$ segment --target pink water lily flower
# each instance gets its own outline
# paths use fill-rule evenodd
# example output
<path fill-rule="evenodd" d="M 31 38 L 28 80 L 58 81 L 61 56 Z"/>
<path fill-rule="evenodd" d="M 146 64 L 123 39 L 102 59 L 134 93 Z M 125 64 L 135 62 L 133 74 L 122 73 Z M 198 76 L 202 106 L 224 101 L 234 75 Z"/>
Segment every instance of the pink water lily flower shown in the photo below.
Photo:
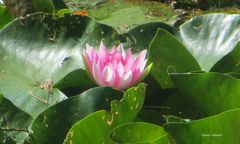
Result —
<path fill-rule="evenodd" d="M 147 68 L 145 68 L 147 61 L 146 56 L 147 50 L 145 50 L 141 51 L 138 55 L 134 56 L 129 48 L 127 52 L 124 51 L 123 46 L 121 43 L 118 47 L 114 47 L 110 50 L 107 49 L 103 42 L 101 42 L 100 47 L 98 51 L 95 51 L 93 47 L 91 47 L 87 43 L 86 48 L 83 52 L 83 57 L 86 69 L 91 78 L 99 85 L 103 86 L 107 86 L 122 90 L 130 87 L 136 84 L 142 80 L 148 73 L 151 67 L 151 63 Z"/>

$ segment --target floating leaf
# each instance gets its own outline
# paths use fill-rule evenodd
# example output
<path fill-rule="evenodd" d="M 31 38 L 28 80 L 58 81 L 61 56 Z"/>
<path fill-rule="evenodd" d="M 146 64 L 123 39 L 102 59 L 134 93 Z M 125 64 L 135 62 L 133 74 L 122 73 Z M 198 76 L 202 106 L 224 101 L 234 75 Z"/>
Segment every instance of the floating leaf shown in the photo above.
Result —
<path fill-rule="evenodd" d="M 168 74 L 170 70 L 178 72 L 185 72 L 201 70 L 197 62 L 184 46 L 169 33 L 166 31 L 162 29 L 158 29 L 158 30 L 154 38 L 151 43 L 150 47 L 150 51 L 149 58 L 150 62 L 153 62 L 153 67 L 150 72 L 152 76 L 156 79 L 163 89 L 164 88 L 169 88 L 174 87 L 174 85 L 171 80 Z"/>
<path fill-rule="evenodd" d="M 189 122 L 190 123 L 180 122 L 182 123 L 177 122 L 169 123 L 164 126 L 164 129 L 166 129 L 170 136 L 174 139 L 175 143 L 184 144 L 227 144 L 225 143 L 238 144 L 240 141 L 240 139 L 237 132 L 240 127 L 239 121 L 240 109 L 233 109 L 208 118 L 198 120 Z"/>
<path fill-rule="evenodd" d="M 85 1 L 73 0 L 72 0 L 66 2 L 70 9 L 74 10 L 72 11 L 85 9 L 89 12 L 89 16 L 93 18 L 102 23 L 109 25 L 113 27 L 120 33 L 124 33 L 133 28 L 140 25 L 147 24 L 153 22 L 163 22 L 167 24 L 173 25 L 178 19 L 177 18 L 178 13 L 172 9 L 169 5 L 162 3 L 154 1 L 137 1 L 129 0 L 131 1 L 121 0 L 114 1 L 112 0 L 93 0 L 89 1 L 83 0 Z"/>
<path fill-rule="evenodd" d="M 209 73 L 175 73 L 171 74 L 171 78 L 172 78 L 176 86 L 189 101 L 196 107 L 205 114 L 208 115 L 214 115 L 221 112 L 231 109 L 236 108 L 240 108 L 240 80 L 231 76 L 223 74 L 211 72 Z"/>
<path fill-rule="evenodd" d="M 148 123 L 142 122 L 132 122 L 134 123 L 129 123 L 121 125 L 113 130 L 112 134 L 111 135 L 112 140 L 116 143 L 127 143 L 136 144 L 140 143 L 145 144 L 155 143 L 160 144 L 168 144 L 168 134 L 164 131 L 162 127 Z"/>
<path fill-rule="evenodd" d="M 87 17 L 81 17 L 74 15 L 67 15 L 58 19 L 57 19 L 51 15 L 41 13 L 32 15 L 23 19 L 18 19 L 13 21 L 6 27 L 0 31 L 0 91 L 3 95 L 17 106 L 32 116 L 35 117 L 44 110 L 50 106 L 66 98 L 57 88 L 66 88 L 66 85 L 63 80 L 66 80 L 69 73 L 81 69 L 78 73 L 79 77 L 83 76 L 81 70 L 85 70 L 82 60 L 81 53 L 87 42 L 93 46 L 98 46 L 102 39 L 107 45 L 113 45 L 120 42 L 119 36 L 113 28 L 102 24 L 97 23 L 93 20 Z M 76 87 L 77 79 L 72 82 Z M 89 80 L 85 79 L 87 84 L 92 83 Z M 69 84 L 69 80 L 65 82 Z"/>
<path fill-rule="evenodd" d="M 202 70 L 208 71 L 224 56 L 233 50 L 240 38 L 240 29 L 239 25 L 240 21 L 240 15 L 218 14 L 210 14 L 207 15 L 195 17 L 181 25 L 179 33 L 181 41 L 183 42 L 186 47 L 198 62 L 200 65 Z"/>
<path fill-rule="evenodd" d="M 84 142 L 93 143 L 112 143 L 109 136 L 111 131 L 114 128 L 122 124 L 132 122 L 136 117 L 138 113 L 142 107 L 144 100 L 145 93 L 145 89 L 146 89 L 144 84 L 140 84 L 136 87 L 133 87 L 127 90 L 124 95 L 124 98 L 119 101 L 113 101 L 111 104 L 111 114 L 107 111 L 100 111 L 93 113 L 89 115 L 85 118 L 81 120 L 72 127 L 69 131 L 64 143 L 66 144 L 75 143 L 80 143 Z"/>
<path fill-rule="evenodd" d="M 32 121 L 33 120 L 31 116 L 22 111 L 14 106 L 11 102 L 2 96 L 0 94 L 0 142 L 3 143 L 8 143 L 11 141 L 14 143 L 22 143 L 29 133 L 29 127 Z"/>
<path fill-rule="evenodd" d="M 105 87 L 97 87 L 88 90 L 78 95 L 72 97 L 53 106 L 49 108 L 39 115 L 35 120 L 32 125 L 32 130 L 33 132 L 30 137 L 31 143 L 57 144 L 63 143 L 65 137 L 68 131 L 71 127 L 75 123 L 89 114 L 101 109 L 110 110 L 110 102 L 113 100 L 119 100 L 122 96 L 122 92 Z"/>
<path fill-rule="evenodd" d="M 239 73 L 240 71 L 240 58 L 239 60 L 240 52 L 240 43 L 238 43 L 232 51 L 226 55 L 220 60 L 212 67 L 211 71 L 226 73 L 233 72 Z"/>

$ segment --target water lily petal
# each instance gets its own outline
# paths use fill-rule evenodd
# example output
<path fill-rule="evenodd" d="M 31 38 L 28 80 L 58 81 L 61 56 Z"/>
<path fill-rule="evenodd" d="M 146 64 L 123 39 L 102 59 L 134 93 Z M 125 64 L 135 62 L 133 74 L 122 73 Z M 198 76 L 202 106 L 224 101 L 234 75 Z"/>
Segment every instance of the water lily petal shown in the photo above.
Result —
<path fill-rule="evenodd" d="M 125 60 L 126 56 L 126 54 L 123 48 L 123 44 L 119 44 L 119 47 L 118 45 L 117 49 L 119 53 L 120 54 L 121 54 L 123 60 Z"/>
<path fill-rule="evenodd" d="M 92 47 L 87 44 L 86 43 L 86 48 L 85 52 L 89 57 L 91 60 L 97 59 L 96 58 L 96 53 L 93 47 Z"/>
<path fill-rule="evenodd" d="M 123 77 L 122 76 L 124 73 L 125 72 L 124 67 L 121 61 L 120 61 L 117 66 L 117 70 L 119 77 Z"/>
<path fill-rule="evenodd" d="M 118 88 L 121 89 L 123 89 L 128 88 L 130 83 L 131 83 L 133 74 L 131 70 L 130 71 L 124 74 L 123 75 L 120 79 L 118 84 Z"/>
<path fill-rule="evenodd" d="M 104 61 L 105 60 L 107 60 L 108 56 L 109 55 L 108 50 L 103 42 L 101 40 L 101 42 L 98 54 L 98 58 Z"/>
<path fill-rule="evenodd" d="M 103 71 L 104 80 L 107 82 L 108 86 L 113 86 L 114 84 L 114 71 L 110 68 L 111 67 L 107 65 L 103 70 Z"/>
<path fill-rule="evenodd" d="M 84 51 L 82 57 L 84 61 L 85 65 L 85 66 L 90 73 L 92 73 L 92 62 L 93 62 L 89 55 L 86 51 Z"/>
<path fill-rule="evenodd" d="M 146 58 L 142 64 L 141 64 L 140 68 L 140 72 L 142 72 L 144 69 L 146 65 L 147 61 L 147 60 Z"/>
<path fill-rule="evenodd" d="M 144 61 L 147 53 L 147 50 L 143 50 L 143 52 L 142 50 L 136 58 L 133 65 L 133 69 L 135 69 L 140 68 Z"/>
<path fill-rule="evenodd" d="M 153 65 L 153 63 L 150 64 L 145 68 L 143 72 L 141 72 L 138 78 L 137 78 L 133 81 L 132 82 L 131 86 L 132 85 L 134 85 L 140 82 L 147 76 L 151 69 Z"/>
<path fill-rule="evenodd" d="M 117 61 L 121 61 L 122 59 L 122 54 L 118 52 L 120 51 L 117 50 L 117 48 L 113 48 L 112 53 L 110 53 L 109 60 L 110 61 L 115 61 L 113 60 Z"/>
<path fill-rule="evenodd" d="M 103 77 L 102 73 L 99 68 L 98 64 L 97 64 L 94 62 L 92 66 L 92 71 L 94 80 L 95 80 L 98 85 L 102 85 L 105 86 L 106 85 L 103 79 Z"/>
<path fill-rule="evenodd" d="M 126 60 L 128 60 L 128 59 L 133 57 L 133 55 L 130 48 L 129 48 L 126 55 Z"/>

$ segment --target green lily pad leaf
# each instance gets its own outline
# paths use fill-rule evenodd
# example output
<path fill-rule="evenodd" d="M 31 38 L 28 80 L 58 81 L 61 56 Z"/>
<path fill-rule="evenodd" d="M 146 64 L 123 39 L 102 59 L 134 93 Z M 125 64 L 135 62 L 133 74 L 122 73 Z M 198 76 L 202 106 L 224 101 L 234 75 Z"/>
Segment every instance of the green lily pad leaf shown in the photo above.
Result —
<path fill-rule="evenodd" d="M 232 76 L 227 75 L 218 73 L 211 72 L 209 73 L 177 73 L 171 74 L 171 78 L 172 78 L 176 86 L 188 100 L 202 112 L 207 115 L 214 115 L 221 112 L 231 109 L 236 108 L 240 108 L 240 96 L 239 98 L 240 91 L 239 86 L 240 88 L 240 80 Z"/>
<path fill-rule="evenodd" d="M 70 130 L 67 135 L 67 136 L 64 141 L 64 144 L 69 144 L 78 142 L 79 143 L 87 142 L 90 143 L 105 143 L 112 144 L 112 142 L 108 139 L 110 139 L 109 136 L 112 129 L 111 125 L 110 127 L 109 125 L 112 118 L 111 114 L 108 112 L 104 110 L 101 110 L 94 113 L 92 113 L 87 116 L 82 120 L 76 123 Z"/>
<path fill-rule="evenodd" d="M 160 2 L 152 1 L 137 1 L 129 0 L 131 1 L 121 0 L 114 1 L 112 0 L 76 0 L 70 0 L 66 1 L 66 3 L 69 7 L 70 9 L 77 10 L 82 9 L 86 9 L 90 17 L 91 17 L 102 23 L 109 25 L 113 27 L 120 33 L 124 33 L 137 26 L 149 23 L 156 22 L 163 22 L 167 24 L 172 25 L 178 20 L 177 17 L 178 13 L 173 10 L 172 9 L 169 5 Z"/>
<path fill-rule="evenodd" d="M 92 81 L 88 75 L 85 70 L 81 69 L 79 69 L 74 71 L 73 71 L 69 73 L 65 76 L 57 83 L 53 86 L 61 90 L 61 91 L 69 97 L 72 96 L 76 95 L 96 86 L 96 84 Z"/>
<path fill-rule="evenodd" d="M 55 144 L 59 144 L 63 143 L 65 137 L 68 131 L 71 127 L 75 123 L 89 114 L 98 110 L 103 109 L 110 110 L 110 102 L 113 100 L 120 100 L 122 96 L 122 92 L 106 87 L 97 87 L 88 90 L 78 95 L 72 97 L 53 106 L 49 108 L 39 115 L 33 123 L 31 128 L 33 132 L 30 138 L 31 144 L 34 143 Z"/>
<path fill-rule="evenodd" d="M 3 143 L 7 143 L 11 141 L 14 143 L 22 143 L 29 133 L 29 127 L 32 121 L 32 117 L 14 106 L 11 102 L 2 96 L 0 94 L 0 142 Z"/>
<path fill-rule="evenodd" d="M 145 90 L 146 89 L 145 84 L 140 84 L 136 87 L 133 87 L 129 89 L 124 93 L 124 98 L 119 101 L 112 101 L 111 106 L 111 112 L 105 111 L 99 111 L 91 114 L 86 117 L 78 122 L 70 129 L 64 142 L 65 144 L 76 143 L 88 142 L 89 143 L 112 143 L 110 136 L 111 130 L 120 125 L 126 123 L 133 122 L 141 108 L 142 108 L 143 102 L 144 102 Z"/>
<path fill-rule="evenodd" d="M 51 15 L 39 13 L 30 16 L 23 19 L 17 19 L 12 22 L 6 27 L 0 31 L 0 92 L 15 105 L 35 118 L 40 113 L 50 106 L 66 98 L 57 88 L 62 88 L 66 86 L 62 81 L 60 86 L 58 82 L 71 72 L 81 69 L 84 70 L 81 53 L 84 48 L 86 43 L 98 48 L 101 40 L 103 40 L 109 47 L 119 42 L 119 36 L 113 28 L 96 22 L 88 17 L 81 17 L 74 15 L 67 15 L 58 19 L 55 18 Z M 57 87 L 53 87 L 57 83 Z"/>
<path fill-rule="evenodd" d="M 164 130 L 162 127 L 152 124 L 143 122 L 132 122 L 134 123 L 129 123 L 118 126 L 120 127 L 115 128 L 111 134 L 111 136 L 112 140 L 116 143 L 123 143 L 140 144 L 138 143 L 145 144 L 149 144 L 153 143 L 162 144 L 168 144 L 168 135 Z"/>
<path fill-rule="evenodd" d="M 240 71 L 240 58 L 239 60 L 240 52 L 240 43 L 238 43 L 232 51 L 225 56 L 220 60 L 212 67 L 211 71 L 226 73 L 230 72 L 234 72 L 239 73 Z"/>
<path fill-rule="evenodd" d="M 89 85 L 93 84 L 92 80 L 89 77 L 85 70 L 81 69 L 80 69 L 73 71 L 69 73 L 62 79 L 55 84 L 54 87 L 56 87 L 60 89 L 62 89 L 70 87 L 75 87 L 80 86 Z"/>
<path fill-rule="evenodd" d="M 231 72 L 229 73 L 225 73 L 225 75 L 231 76 L 235 78 L 240 79 L 240 73 Z"/>
<path fill-rule="evenodd" d="M 151 108 L 153 109 L 144 108 L 147 106 L 143 106 L 143 107 L 139 113 L 136 119 L 135 118 L 135 122 L 145 122 L 157 125 L 162 125 L 166 122 L 160 110 L 156 109 L 158 110 Z"/>
<path fill-rule="evenodd" d="M 0 24 L 0 29 L 12 20 L 12 18 L 8 12 L 7 11 L 6 7 L 2 5 L 0 5 L 0 19 L 1 17 Z"/>
<path fill-rule="evenodd" d="M 193 119 L 197 119 L 203 117 L 203 113 L 196 108 L 187 98 L 176 89 L 169 89 L 165 91 L 164 92 L 163 96 L 159 99 L 159 106 L 160 106 L 163 108 L 159 111 L 164 115 L 174 115 L 182 118 Z"/>
<path fill-rule="evenodd" d="M 152 76 L 156 79 L 163 89 L 164 88 L 170 88 L 174 87 L 174 85 L 170 78 L 167 72 L 171 69 L 178 72 L 184 72 L 195 71 L 200 70 L 200 67 L 197 62 L 194 58 L 182 44 L 169 33 L 166 31 L 162 29 L 158 29 L 158 30 L 154 38 L 151 43 L 150 48 L 149 61 L 153 63 L 153 67 L 150 72 Z"/>
<path fill-rule="evenodd" d="M 163 125 L 166 122 L 163 116 L 166 115 L 172 115 L 188 119 L 198 119 L 202 117 L 203 115 L 200 111 L 193 106 L 185 96 L 180 93 L 178 89 L 174 88 L 170 89 L 162 89 L 153 77 L 149 75 L 144 82 L 148 85 L 147 90 L 146 88 L 146 93 L 144 105 L 139 114 L 138 117 L 144 121 L 159 125 Z"/>
<path fill-rule="evenodd" d="M 111 14 L 110 16 L 100 21 L 102 23 L 113 26 L 116 29 L 121 33 L 125 32 L 136 26 L 153 22 L 161 22 L 165 20 L 158 20 L 161 18 L 157 18 L 153 16 L 152 17 L 153 18 L 148 18 L 146 12 L 149 9 L 139 6 L 135 6 L 129 7 L 130 6 L 123 8 L 119 9 Z M 152 16 L 148 16 L 150 17 Z"/>
<path fill-rule="evenodd" d="M 174 143 L 185 144 L 196 144 L 194 143 L 201 144 L 224 144 L 229 143 L 234 144 L 238 144 L 240 141 L 237 131 L 240 127 L 239 121 L 240 109 L 234 109 L 232 110 L 226 111 L 217 115 L 194 121 L 192 121 L 188 123 L 181 123 L 177 122 L 169 123 L 164 126 L 164 128 L 174 140 L 176 142 Z"/>
<path fill-rule="evenodd" d="M 130 47 L 136 48 L 133 50 L 139 51 L 143 49 L 148 49 L 150 44 L 156 33 L 159 27 L 160 28 L 164 29 L 171 33 L 174 33 L 173 28 L 168 25 L 164 23 L 158 22 L 154 22 L 152 23 L 148 23 L 137 26 L 131 29 L 125 33 L 123 35 L 127 37 L 130 41 L 129 44 L 130 44 L 129 48 Z"/>
<path fill-rule="evenodd" d="M 196 59 L 204 71 L 208 71 L 224 56 L 233 50 L 240 38 L 240 29 L 239 25 L 240 21 L 240 15 L 235 14 L 231 15 L 227 14 L 210 14 L 202 16 L 195 17 L 181 25 L 179 33 L 180 38 L 186 47 Z"/>

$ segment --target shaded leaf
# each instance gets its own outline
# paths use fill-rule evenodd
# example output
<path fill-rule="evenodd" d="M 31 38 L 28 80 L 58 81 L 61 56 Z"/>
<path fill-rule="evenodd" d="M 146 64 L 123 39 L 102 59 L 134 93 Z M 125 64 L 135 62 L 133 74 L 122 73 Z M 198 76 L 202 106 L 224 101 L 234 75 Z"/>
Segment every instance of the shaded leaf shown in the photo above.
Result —
<path fill-rule="evenodd" d="M 146 122 L 150 122 L 158 125 L 162 125 L 166 122 L 163 117 L 163 115 L 172 115 L 177 116 L 182 118 L 195 119 L 201 118 L 203 115 L 200 111 L 193 106 L 191 102 L 186 99 L 185 96 L 180 93 L 177 88 L 167 89 L 162 89 L 158 83 L 149 75 L 144 82 L 148 85 L 146 91 L 146 96 L 143 108 L 140 112 L 138 116 L 141 119 Z"/>
<path fill-rule="evenodd" d="M 225 56 L 220 60 L 212 67 L 211 71 L 226 73 L 230 72 L 234 72 L 239 73 L 240 71 L 240 58 L 239 60 L 240 52 L 240 43 L 238 43 L 232 51 Z"/>
<path fill-rule="evenodd" d="M 124 34 L 130 41 L 130 47 L 134 48 L 134 50 L 139 51 L 143 49 L 148 49 L 150 44 L 156 33 L 159 27 L 160 28 L 164 29 L 171 33 L 174 33 L 173 29 L 168 25 L 164 23 L 158 22 L 154 22 L 152 23 L 148 23 L 137 26 L 131 29 L 125 33 Z"/>
<path fill-rule="evenodd" d="M 132 122 L 134 123 L 129 123 L 121 125 L 113 130 L 111 134 L 111 136 L 112 140 L 116 143 L 123 143 L 140 144 L 138 143 L 145 144 L 149 144 L 153 143 L 162 144 L 168 144 L 168 135 L 164 130 L 162 127 L 148 123 L 142 122 Z"/>
<path fill-rule="evenodd" d="M 29 133 L 29 127 L 32 121 L 33 120 L 31 116 L 22 111 L 14 106 L 11 102 L 2 96 L 0 94 L 0 142 L 3 143 L 10 143 L 10 141 L 13 143 L 22 143 Z"/>
<path fill-rule="evenodd" d="M 205 114 L 208 115 L 214 115 L 221 112 L 231 109 L 240 107 L 240 80 L 231 76 L 218 73 L 210 72 L 212 73 L 179 73 L 171 74 L 171 78 L 172 78 L 176 86 L 189 101 L 196 107 Z"/>
<path fill-rule="evenodd" d="M 151 43 L 150 48 L 149 61 L 153 63 L 153 67 L 150 72 L 152 76 L 156 79 L 163 89 L 164 88 L 169 88 L 174 87 L 174 85 L 171 80 L 168 74 L 170 70 L 172 70 L 178 72 L 185 72 L 201 70 L 197 62 L 184 46 L 169 33 L 166 31 L 162 29 L 158 29 L 158 30 L 154 38 Z"/>
<path fill-rule="evenodd" d="M 124 98 L 119 101 L 113 101 L 111 104 L 111 113 L 107 111 L 100 111 L 93 113 L 89 115 L 85 118 L 81 120 L 72 127 L 69 131 L 64 143 L 66 144 L 75 143 L 80 143 L 84 142 L 93 143 L 113 143 L 110 139 L 110 133 L 112 129 L 122 124 L 131 122 L 135 119 L 143 104 L 145 92 L 145 88 L 146 89 L 144 84 L 140 84 L 136 87 L 133 87 L 129 89 L 124 93 Z"/>
<path fill-rule="evenodd" d="M 85 117 L 85 116 L 98 110 L 103 109 L 110 110 L 110 102 L 113 100 L 119 100 L 122 96 L 122 92 L 105 87 L 97 87 L 88 90 L 78 95 L 72 97 L 53 106 L 49 108 L 39 115 L 33 123 L 32 128 L 33 133 L 31 137 L 32 139 L 30 143 L 34 143 L 55 144 L 59 144 L 63 143 L 65 137 L 68 131 L 74 123 Z"/>
<path fill-rule="evenodd" d="M 157 110 L 153 108 L 144 108 L 147 106 L 143 106 L 143 107 L 139 113 L 137 119 L 136 117 L 135 122 L 145 122 L 158 125 L 162 125 L 166 122 L 163 116 L 162 117 L 162 113 L 158 108 Z"/>
<path fill-rule="evenodd" d="M 208 118 L 198 120 L 189 122 L 190 123 L 181 123 L 175 122 L 166 124 L 164 127 L 174 140 L 177 144 L 196 144 L 194 143 L 201 144 L 227 144 L 225 143 L 238 144 L 240 141 L 240 139 L 237 132 L 239 130 L 240 126 L 239 121 L 240 109 L 233 109 Z"/>
<path fill-rule="evenodd" d="M 73 96 L 83 92 L 88 89 L 96 86 L 96 85 L 89 77 L 85 70 L 79 69 L 74 71 L 73 71 L 69 73 L 64 77 L 57 83 L 53 86 L 61 90 L 61 91 L 69 97 L 69 96 Z"/>

